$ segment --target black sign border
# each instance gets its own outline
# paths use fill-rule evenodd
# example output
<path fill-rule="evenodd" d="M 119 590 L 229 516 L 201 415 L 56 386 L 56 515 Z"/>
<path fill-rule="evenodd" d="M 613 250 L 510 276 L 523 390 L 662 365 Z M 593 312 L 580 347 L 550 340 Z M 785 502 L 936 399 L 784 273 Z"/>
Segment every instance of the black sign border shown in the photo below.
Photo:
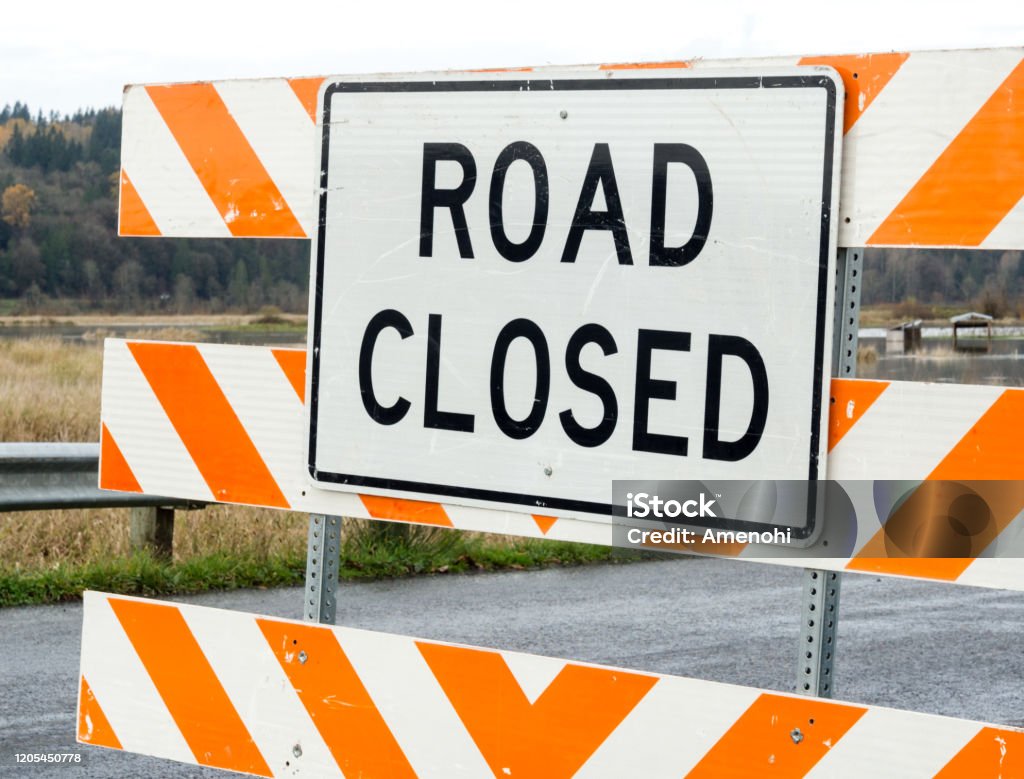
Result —
<path fill-rule="evenodd" d="M 827 288 L 828 284 L 829 248 L 837 102 L 837 87 L 830 76 L 821 73 L 789 76 L 753 76 L 548 79 L 425 81 L 357 81 L 335 82 L 326 87 L 323 100 L 320 176 L 315 272 L 311 279 L 313 299 L 313 346 L 310 384 L 307 465 L 312 481 L 355 486 L 526 506 L 534 510 L 563 510 L 609 516 L 614 513 L 612 504 L 457 486 L 321 471 L 316 467 L 321 331 L 323 307 L 321 281 L 324 269 L 332 97 L 339 93 L 583 91 L 818 88 L 826 90 L 825 132 L 816 327 L 808 479 L 813 482 L 819 478 L 820 415 L 823 396 Z M 804 540 L 815 534 L 818 491 L 812 484 L 808 504 L 807 522 L 804 526 L 770 525 L 722 518 L 700 525 L 716 529 L 766 531 L 774 529 L 791 530 L 793 539 Z"/>

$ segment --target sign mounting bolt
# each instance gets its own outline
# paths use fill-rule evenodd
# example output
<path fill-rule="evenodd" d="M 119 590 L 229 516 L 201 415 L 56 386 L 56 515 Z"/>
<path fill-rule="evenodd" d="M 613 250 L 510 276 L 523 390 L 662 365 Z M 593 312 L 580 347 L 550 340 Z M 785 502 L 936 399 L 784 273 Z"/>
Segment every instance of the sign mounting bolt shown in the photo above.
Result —
<path fill-rule="evenodd" d="M 567 111 L 563 109 L 564 110 L 561 110 L 559 115 L 562 120 L 567 119 L 568 115 Z"/>
<path fill-rule="evenodd" d="M 304 664 L 307 662 L 308 656 L 304 650 L 299 652 L 298 657 L 300 664 Z"/>
<path fill-rule="evenodd" d="M 792 740 L 795 744 L 799 744 L 803 740 L 804 736 L 799 728 L 794 728 L 790 734 Z"/>
<path fill-rule="evenodd" d="M 549 466 L 545 466 L 543 470 L 544 474 L 547 476 L 551 476 L 553 472 L 553 469 Z"/>

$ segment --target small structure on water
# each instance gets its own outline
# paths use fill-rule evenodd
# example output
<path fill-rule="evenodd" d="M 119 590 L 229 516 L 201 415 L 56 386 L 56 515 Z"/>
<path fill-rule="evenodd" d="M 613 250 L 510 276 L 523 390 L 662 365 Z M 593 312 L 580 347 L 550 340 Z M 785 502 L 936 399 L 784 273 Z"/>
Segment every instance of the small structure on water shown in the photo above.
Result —
<path fill-rule="evenodd" d="M 993 317 L 979 312 L 967 312 L 949 318 L 952 324 L 953 340 L 953 348 L 975 351 L 985 351 L 989 350 L 992 333 L 992 327 Z M 958 335 L 960 330 L 976 330 L 981 328 L 985 329 L 986 340 L 980 344 L 976 341 L 969 344 L 962 344 L 958 342 Z"/>
<path fill-rule="evenodd" d="M 904 322 L 889 329 L 886 335 L 886 355 L 910 353 L 917 351 L 921 348 L 922 328 L 922 319 Z"/>

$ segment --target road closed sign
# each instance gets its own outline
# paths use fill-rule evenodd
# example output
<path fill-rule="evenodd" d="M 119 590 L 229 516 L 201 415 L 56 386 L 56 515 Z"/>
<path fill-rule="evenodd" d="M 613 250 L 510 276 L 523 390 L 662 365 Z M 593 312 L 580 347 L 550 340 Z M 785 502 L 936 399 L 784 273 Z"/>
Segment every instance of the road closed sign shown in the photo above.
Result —
<path fill-rule="evenodd" d="M 566 516 L 611 518 L 612 480 L 816 479 L 823 475 L 831 335 L 842 87 L 833 70 L 810 67 L 749 71 L 574 74 L 328 82 L 323 92 L 319 228 L 314 244 L 311 306 L 308 467 L 315 487 Z"/>

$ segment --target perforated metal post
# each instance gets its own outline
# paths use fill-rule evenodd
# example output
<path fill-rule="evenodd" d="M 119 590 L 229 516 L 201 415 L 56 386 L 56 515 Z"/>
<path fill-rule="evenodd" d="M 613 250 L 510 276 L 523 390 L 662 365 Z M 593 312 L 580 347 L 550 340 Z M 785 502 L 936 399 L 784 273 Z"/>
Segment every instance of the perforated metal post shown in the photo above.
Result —
<path fill-rule="evenodd" d="M 797 691 L 807 695 L 830 698 L 833 694 L 837 631 L 841 584 L 841 575 L 837 572 L 805 568 L 802 595 L 801 634 L 797 681 Z M 842 378 L 853 378 L 856 374 L 861 285 L 863 270 L 863 251 L 859 249 L 845 249 L 838 252 L 837 265 L 833 346 L 833 375 Z"/>
<path fill-rule="evenodd" d="M 804 574 L 801 645 L 801 652 L 798 675 L 797 691 L 807 695 L 829 698 L 833 696 L 835 655 L 841 578 L 838 572 L 813 569 L 805 569 Z"/>
<path fill-rule="evenodd" d="M 839 251 L 837 265 L 835 298 L 836 302 L 833 333 L 833 375 L 840 378 L 854 378 L 856 374 L 860 305 L 863 270 L 863 249 L 844 249 Z"/>
<path fill-rule="evenodd" d="M 304 620 L 319 623 L 334 624 L 336 617 L 336 600 L 339 560 L 341 517 L 311 514 L 309 522 L 306 573 L 304 596 Z"/>

